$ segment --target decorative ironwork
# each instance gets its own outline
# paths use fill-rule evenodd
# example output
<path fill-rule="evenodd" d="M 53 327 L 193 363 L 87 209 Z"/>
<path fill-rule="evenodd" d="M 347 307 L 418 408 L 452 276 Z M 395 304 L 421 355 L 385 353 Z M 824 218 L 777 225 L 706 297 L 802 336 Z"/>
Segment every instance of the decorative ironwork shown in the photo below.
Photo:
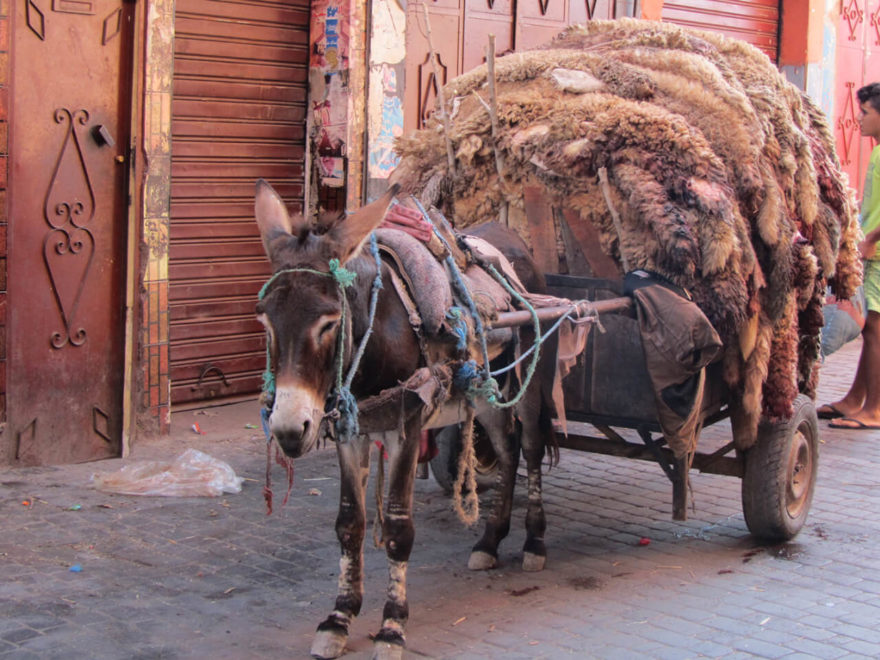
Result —
<path fill-rule="evenodd" d="M 29 28 L 38 36 L 40 40 L 45 40 L 45 18 L 43 13 L 37 6 L 33 0 L 26 0 L 26 22 Z"/>
<path fill-rule="evenodd" d="M 880 46 L 880 3 L 877 8 L 874 12 L 870 14 L 869 20 L 869 24 L 873 27 L 874 31 L 874 45 Z"/>
<path fill-rule="evenodd" d="M 119 7 L 104 19 L 103 24 L 102 41 L 102 45 L 106 45 L 111 40 L 120 33 L 122 20 L 122 8 Z"/>
<path fill-rule="evenodd" d="M 592 0 L 592 2 L 589 0 L 585 0 L 586 9 L 587 15 L 588 20 L 592 20 L 594 16 L 597 0 Z"/>
<path fill-rule="evenodd" d="M 857 116 L 855 97 L 854 92 L 856 83 L 852 82 L 846 82 L 847 96 L 843 109 L 837 120 L 837 127 L 841 133 L 842 156 L 841 161 L 842 165 L 848 165 L 852 163 L 851 152 L 856 135 L 860 133 Z"/>
<path fill-rule="evenodd" d="M 94 3 L 90 0 L 53 0 L 52 10 L 59 13 L 67 13 L 89 15 L 94 15 Z"/>
<path fill-rule="evenodd" d="M 95 241 L 91 231 L 86 226 L 93 218 L 95 211 L 95 198 L 76 128 L 77 124 L 85 126 L 89 119 L 89 113 L 85 108 L 72 113 L 68 109 L 60 108 L 55 111 L 54 118 L 57 124 L 67 124 L 61 148 L 46 195 L 44 205 L 44 217 L 50 228 L 44 240 L 44 259 L 65 329 L 51 333 L 51 345 L 58 350 L 68 343 L 80 347 L 86 340 L 86 330 L 82 327 L 74 329 L 76 314 L 94 256 Z"/>
<path fill-rule="evenodd" d="M 857 0 L 850 0 L 849 3 L 842 7 L 840 17 L 848 24 L 850 33 L 848 39 L 850 41 L 857 41 L 857 31 L 860 25 L 864 20 L 864 11 Z"/>
<path fill-rule="evenodd" d="M 93 429 L 95 433 L 107 442 L 111 443 L 112 439 L 110 435 L 110 416 L 104 411 L 97 406 L 93 406 Z"/>
<path fill-rule="evenodd" d="M 550 0 L 538 0 L 539 4 L 540 11 L 542 16 L 546 15 Z"/>
<path fill-rule="evenodd" d="M 437 96 L 439 89 L 438 82 L 430 64 L 430 53 L 427 53 L 424 61 L 419 67 L 419 82 L 418 121 L 418 128 L 425 128 L 428 118 L 433 114 L 434 100 Z M 445 85 L 447 80 L 447 68 L 443 61 L 439 53 L 436 56 L 437 65 L 443 79 L 439 83 L 440 86 Z"/>

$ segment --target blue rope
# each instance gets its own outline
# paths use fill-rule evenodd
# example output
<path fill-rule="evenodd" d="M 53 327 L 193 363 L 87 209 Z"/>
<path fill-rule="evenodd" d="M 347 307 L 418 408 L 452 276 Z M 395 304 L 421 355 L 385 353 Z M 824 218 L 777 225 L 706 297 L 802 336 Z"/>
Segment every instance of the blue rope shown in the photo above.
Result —
<path fill-rule="evenodd" d="M 450 323 L 451 331 L 457 336 L 456 349 L 463 352 L 467 347 L 468 331 L 468 327 L 463 317 L 461 308 L 457 307 L 452 307 L 446 312 L 445 319 Z"/>
<path fill-rule="evenodd" d="M 336 385 L 337 393 L 337 401 L 336 408 L 339 414 L 336 424 L 337 441 L 344 444 L 356 438 L 359 434 L 358 409 L 357 402 L 350 390 L 351 385 L 358 369 L 368 341 L 372 333 L 377 305 L 379 291 L 382 287 L 381 259 L 379 253 L 375 233 L 370 234 L 370 249 L 375 261 L 377 272 L 372 284 L 369 311 L 368 325 L 350 365 L 348 373 L 343 383 L 341 375 L 341 363 Z"/>

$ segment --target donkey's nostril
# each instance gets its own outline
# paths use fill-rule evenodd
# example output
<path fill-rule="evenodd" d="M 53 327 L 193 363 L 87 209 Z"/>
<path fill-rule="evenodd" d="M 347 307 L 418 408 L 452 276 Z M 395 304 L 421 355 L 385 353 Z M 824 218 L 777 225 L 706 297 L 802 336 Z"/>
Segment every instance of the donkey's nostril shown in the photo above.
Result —
<path fill-rule="evenodd" d="M 302 426 L 302 436 L 304 437 L 308 437 L 309 432 L 311 423 L 310 420 L 304 420 Z"/>

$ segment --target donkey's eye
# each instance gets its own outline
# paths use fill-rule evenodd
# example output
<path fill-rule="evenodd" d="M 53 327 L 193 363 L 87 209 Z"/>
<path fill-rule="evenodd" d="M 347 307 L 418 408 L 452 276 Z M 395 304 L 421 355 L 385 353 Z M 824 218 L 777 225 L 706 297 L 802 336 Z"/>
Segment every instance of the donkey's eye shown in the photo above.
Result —
<path fill-rule="evenodd" d="M 319 341 L 323 342 L 334 335 L 339 323 L 338 319 L 333 319 L 331 320 L 327 320 L 320 324 L 318 334 Z"/>

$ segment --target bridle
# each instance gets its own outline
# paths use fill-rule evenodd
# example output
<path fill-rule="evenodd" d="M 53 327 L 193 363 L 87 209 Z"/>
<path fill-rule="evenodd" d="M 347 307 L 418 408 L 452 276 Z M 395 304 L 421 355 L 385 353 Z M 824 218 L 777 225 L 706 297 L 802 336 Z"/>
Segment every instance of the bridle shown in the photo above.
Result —
<path fill-rule="evenodd" d="M 306 268 L 290 268 L 282 269 L 273 274 L 261 289 L 258 295 L 259 300 L 263 300 L 273 282 L 283 275 L 294 273 L 305 273 L 334 278 L 340 297 L 342 310 L 337 338 L 337 346 L 334 369 L 336 373 L 334 388 L 328 396 L 328 404 L 324 416 L 334 424 L 337 442 L 346 443 L 359 435 L 358 412 L 357 402 L 350 389 L 369 340 L 372 333 L 379 291 L 382 287 L 381 260 L 375 234 L 370 233 L 370 249 L 375 261 L 377 272 L 372 284 L 367 328 L 349 365 L 347 374 L 343 375 L 345 370 L 345 358 L 348 336 L 346 332 L 351 316 L 347 297 L 345 291 L 356 280 L 357 274 L 345 268 L 337 258 L 329 259 L 327 272 Z M 271 347 L 267 341 L 266 366 L 263 375 L 264 404 L 271 409 L 275 394 L 275 380 L 271 362 Z M 263 423 L 268 442 L 271 438 L 267 423 Z M 268 411 L 264 411 L 263 418 L 268 419 Z"/>

